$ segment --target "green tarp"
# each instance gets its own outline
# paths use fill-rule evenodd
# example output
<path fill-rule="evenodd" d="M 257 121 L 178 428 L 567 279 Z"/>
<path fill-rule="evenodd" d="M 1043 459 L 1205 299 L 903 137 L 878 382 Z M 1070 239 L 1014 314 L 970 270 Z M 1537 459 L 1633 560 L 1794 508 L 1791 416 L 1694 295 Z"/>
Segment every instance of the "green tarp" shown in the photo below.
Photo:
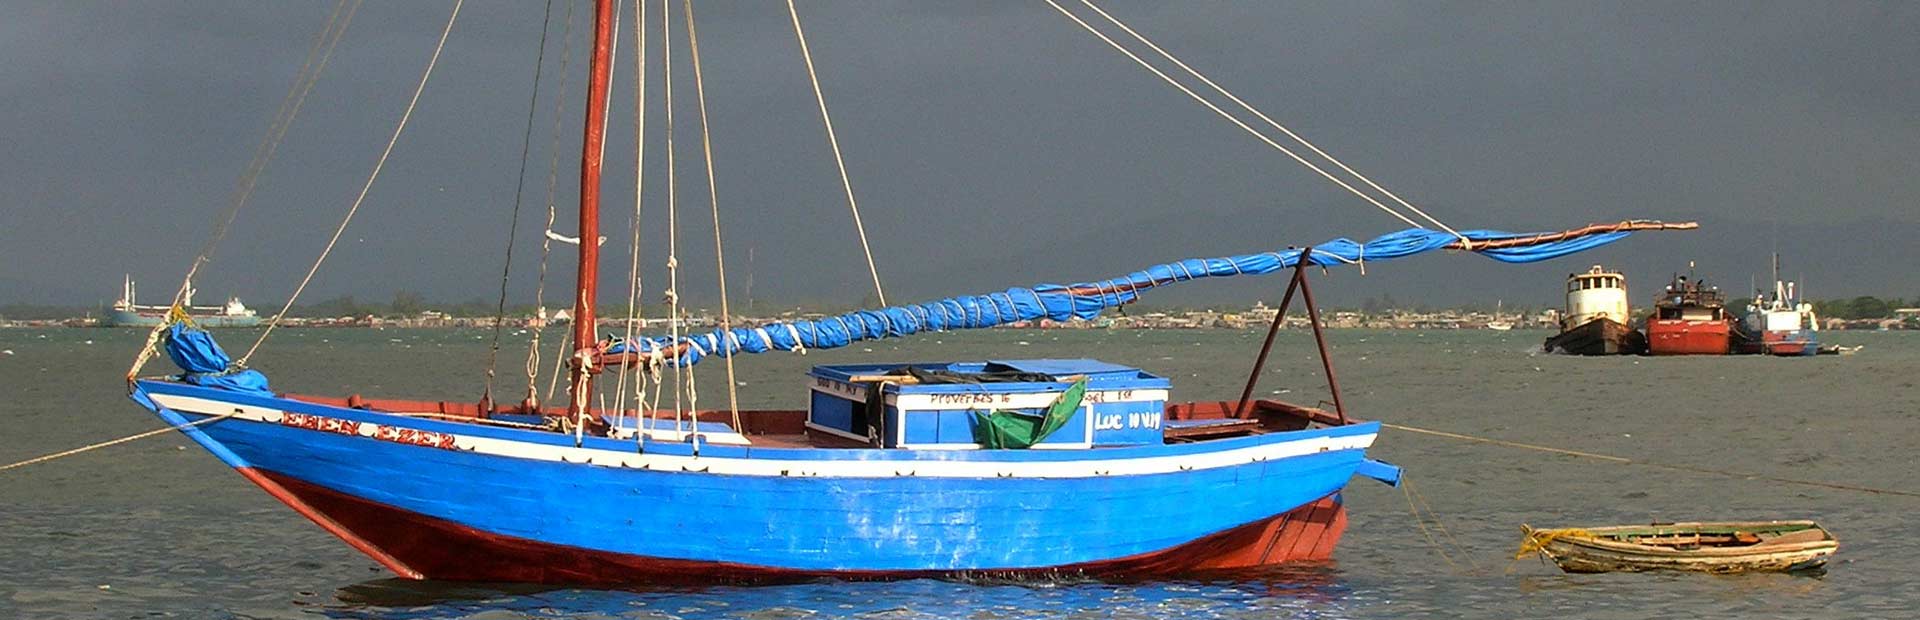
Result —
<path fill-rule="evenodd" d="M 1049 406 L 1044 416 L 1037 416 L 1015 411 L 995 410 L 990 413 L 975 411 L 974 433 L 976 442 L 989 449 L 1024 449 L 1040 442 L 1064 425 L 1072 417 L 1082 402 L 1086 388 L 1086 378 L 1076 381 Z"/>

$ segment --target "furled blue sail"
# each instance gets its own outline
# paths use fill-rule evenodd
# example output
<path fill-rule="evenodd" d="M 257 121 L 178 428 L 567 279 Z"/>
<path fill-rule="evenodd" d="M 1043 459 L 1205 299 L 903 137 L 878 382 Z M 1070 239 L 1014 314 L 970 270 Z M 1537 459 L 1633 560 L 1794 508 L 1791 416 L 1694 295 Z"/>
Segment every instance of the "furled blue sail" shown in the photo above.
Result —
<path fill-rule="evenodd" d="M 174 322 L 164 335 L 164 351 L 183 372 L 179 379 L 200 386 L 272 395 L 267 378 L 257 371 L 233 366 L 233 359 L 219 346 L 208 332 L 183 322 Z"/>
<path fill-rule="evenodd" d="M 676 342 L 672 337 L 652 337 L 614 344 L 607 354 L 671 355 L 679 348 L 678 365 L 696 364 L 707 356 L 842 347 L 858 341 L 911 335 L 922 332 L 992 327 L 1022 321 L 1092 319 L 1106 309 L 1135 301 L 1140 289 L 1203 278 L 1269 274 L 1299 265 L 1304 249 L 1289 249 L 1219 258 L 1191 259 L 1157 265 L 1113 279 L 1069 285 L 1047 284 L 871 310 L 861 310 L 819 319 L 779 322 L 759 327 L 719 330 L 683 336 Z M 1307 264 L 1325 266 L 1394 259 L 1459 246 L 1463 236 L 1473 244 L 1531 238 L 1547 239 L 1534 244 L 1471 250 L 1502 262 L 1527 263 L 1557 258 L 1614 242 L 1631 234 L 1626 229 L 1587 233 L 1515 233 L 1487 230 L 1461 231 L 1459 238 L 1448 232 L 1416 228 L 1383 235 L 1363 244 L 1342 237 L 1312 247 Z M 1632 221 L 1615 228 L 1639 227 Z"/>

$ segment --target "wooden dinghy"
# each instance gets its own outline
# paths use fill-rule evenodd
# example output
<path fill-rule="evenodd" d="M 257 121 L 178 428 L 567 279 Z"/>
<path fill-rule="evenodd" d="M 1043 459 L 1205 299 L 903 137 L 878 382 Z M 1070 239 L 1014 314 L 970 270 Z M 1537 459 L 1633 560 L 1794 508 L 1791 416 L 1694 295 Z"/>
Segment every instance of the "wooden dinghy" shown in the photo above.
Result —
<path fill-rule="evenodd" d="M 1833 535 L 1813 521 L 1794 521 L 1730 522 L 1703 522 L 1585 528 L 1537 529 L 1522 525 L 1525 539 L 1516 559 L 1537 552 L 1556 563 L 1564 572 L 1591 573 L 1618 571 L 1676 570 L 1725 574 L 1762 571 L 1783 572 L 1821 568 L 1839 547 Z"/>

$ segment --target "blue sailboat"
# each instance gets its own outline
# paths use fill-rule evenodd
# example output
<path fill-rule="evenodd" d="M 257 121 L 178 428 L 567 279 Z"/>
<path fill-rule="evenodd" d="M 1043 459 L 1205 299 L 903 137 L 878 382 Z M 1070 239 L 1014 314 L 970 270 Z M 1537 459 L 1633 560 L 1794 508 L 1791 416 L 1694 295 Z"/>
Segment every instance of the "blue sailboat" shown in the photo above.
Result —
<path fill-rule="evenodd" d="M 288 394 L 273 390 L 264 374 L 235 363 L 204 330 L 181 321 L 156 332 L 155 344 L 181 371 L 167 376 L 127 376 L 131 397 L 288 507 L 404 578 L 590 584 L 770 581 L 822 577 L 865 579 L 970 575 L 1154 577 L 1329 558 L 1346 525 L 1342 491 L 1355 476 L 1397 484 L 1399 468 L 1367 457 L 1381 424 L 1348 417 L 1334 385 L 1334 411 L 1250 398 L 1268 351 L 1264 348 L 1239 399 L 1170 403 L 1168 381 L 1145 370 L 1086 360 L 990 360 L 821 366 L 805 379 L 807 409 L 688 412 L 596 407 L 597 373 L 630 367 L 676 368 L 753 353 L 839 347 L 861 341 L 1037 320 L 1090 318 L 1157 288 L 1198 279 L 1292 273 L 1275 328 L 1298 291 L 1320 336 L 1305 268 L 1382 261 L 1447 249 L 1513 262 L 1546 260 L 1616 241 L 1634 231 L 1689 226 L 1631 220 L 1548 234 L 1410 229 L 1361 243 L 1341 238 L 1314 246 L 1162 264 L 1107 280 L 1026 287 L 775 324 L 626 339 L 602 338 L 595 326 L 597 243 L 581 243 L 566 406 L 513 405 Z M 611 2 L 598 1 L 581 184 L 580 239 L 595 240 Z M 1006 445 L 998 419 L 1041 429 Z"/>

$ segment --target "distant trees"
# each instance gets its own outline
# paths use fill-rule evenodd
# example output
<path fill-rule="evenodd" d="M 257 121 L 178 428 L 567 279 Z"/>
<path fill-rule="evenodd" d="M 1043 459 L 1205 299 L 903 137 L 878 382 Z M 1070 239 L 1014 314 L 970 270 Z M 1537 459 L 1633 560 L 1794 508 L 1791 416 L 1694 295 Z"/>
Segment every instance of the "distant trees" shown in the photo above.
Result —
<path fill-rule="evenodd" d="M 416 315 L 427 309 L 427 305 L 422 295 L 417 292 L 408 290 L 402 290 L 396 292 L 388 309 L 392 314 L 406 316 Z"/>
<path fill-rule="evenodd" d="M 1822 317 L 1852 320 L 1861 319 L 1876 319 L 1893 318 L 1895 309 L 1909 306 L 1909 301 L 1897 298 L 1883 299 L 1872 296 L 1861 296 L 1850 299 L 1840 300 L 1826 300 L 1814 302 L 1815 310 Z"/>
<path fill-rule="evenodd" d="M 344 295 L 314 303 L 296 306 L 291 314 L 306 317 L 361 317 L 368 316 L 391 317 L 405 317 L 416 316 L 426 311 L 436 310 L 458 317 L 485 317 L 494 315 L 497 307 L 495 302 L 476 297 L 459 303 L 429 302 L 419 292 L 403 290 L 395 293 L 391 302 L 386 304 L 361 302 L 352 295 Z M 508 306 L 509 316 L 531 315 L 533 308 L 520 306 Z"/>

